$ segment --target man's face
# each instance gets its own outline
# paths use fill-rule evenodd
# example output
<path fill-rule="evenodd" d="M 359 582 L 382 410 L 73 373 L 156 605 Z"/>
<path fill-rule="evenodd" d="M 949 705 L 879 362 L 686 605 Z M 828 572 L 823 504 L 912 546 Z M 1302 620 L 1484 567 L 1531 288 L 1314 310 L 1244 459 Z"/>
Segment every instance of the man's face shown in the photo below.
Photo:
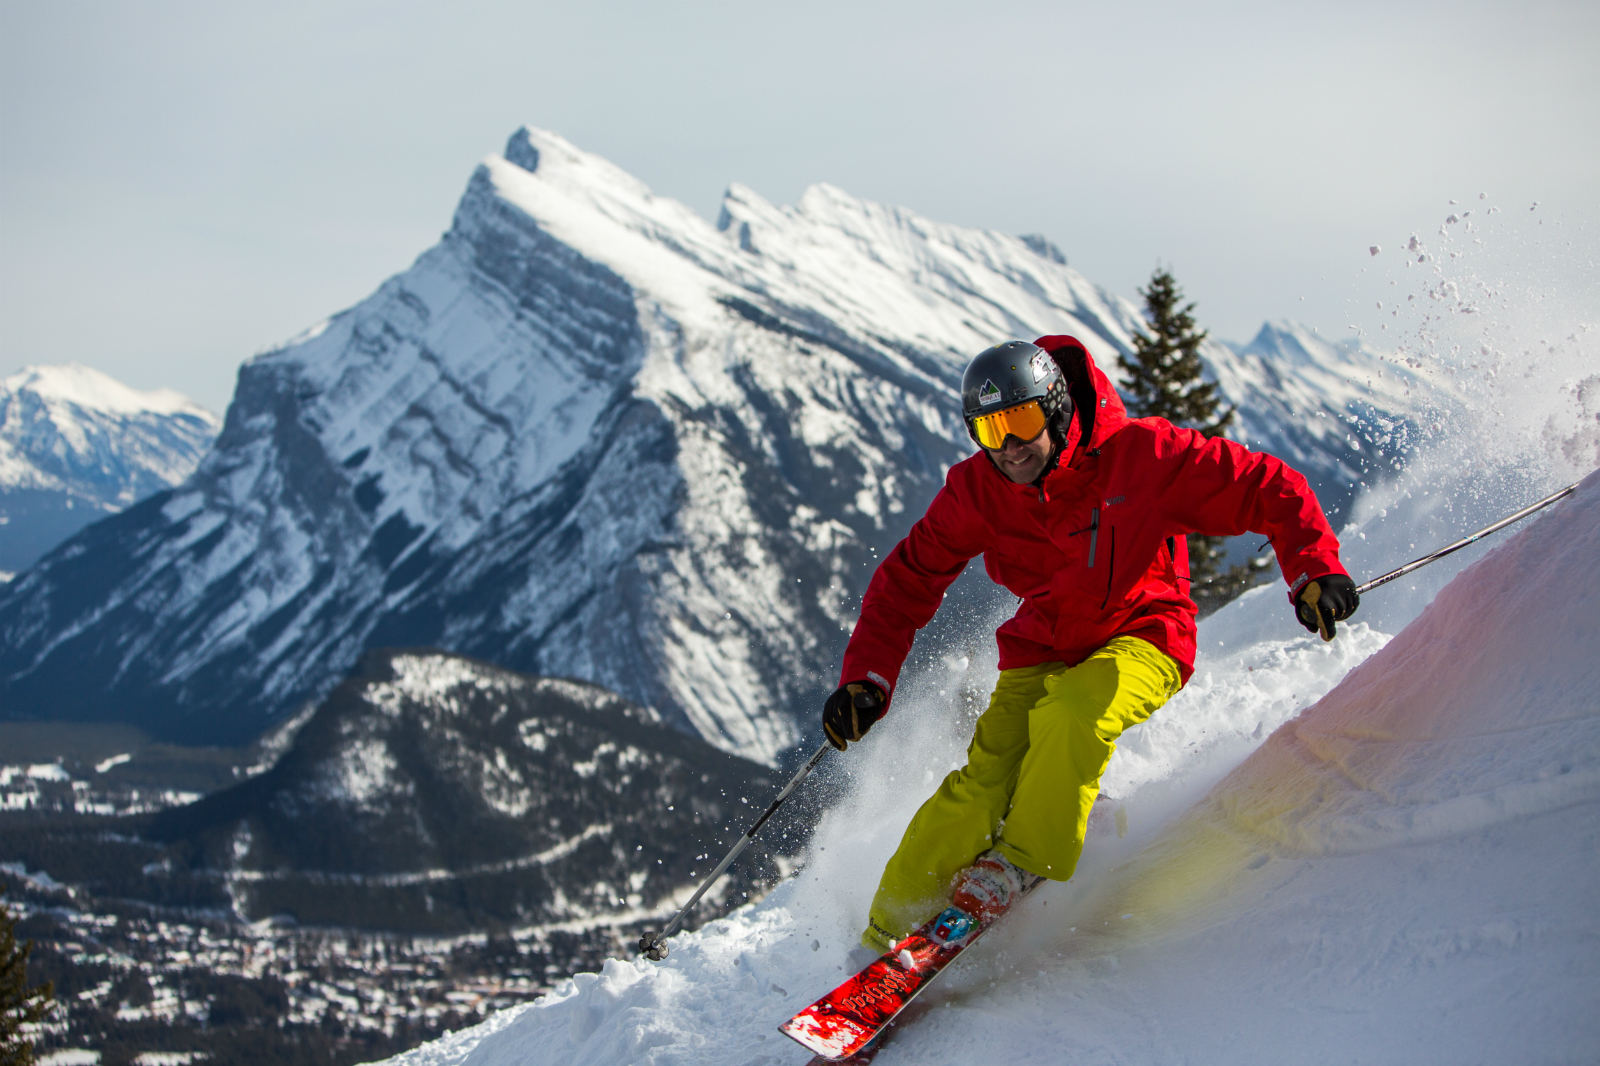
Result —
<path fill-rule="evenodd" d="M 1050 433 L 1041 432 L 1033 441 L 1023 442 L 1013 435 L 1008 435 L 1000 449 L 984 449 L 998 470 L 1009 479 L 1018 484 L 1030 484 L 1043 472 L 1053 448 Z"/>

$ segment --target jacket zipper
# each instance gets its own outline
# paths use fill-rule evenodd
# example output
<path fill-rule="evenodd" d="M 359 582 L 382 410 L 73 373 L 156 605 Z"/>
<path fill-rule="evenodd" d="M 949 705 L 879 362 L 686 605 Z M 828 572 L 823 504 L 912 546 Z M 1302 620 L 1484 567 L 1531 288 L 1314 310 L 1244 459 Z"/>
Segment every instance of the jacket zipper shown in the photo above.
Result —
<path fill-rule="evenodd" d="M 1091 538 L 1090 547 L 1088 555 L 1088 567 L 1093 568 L 1095 564 L 1097 540 L 1098 534 L 1098 507 L 1091 510 Z"/>

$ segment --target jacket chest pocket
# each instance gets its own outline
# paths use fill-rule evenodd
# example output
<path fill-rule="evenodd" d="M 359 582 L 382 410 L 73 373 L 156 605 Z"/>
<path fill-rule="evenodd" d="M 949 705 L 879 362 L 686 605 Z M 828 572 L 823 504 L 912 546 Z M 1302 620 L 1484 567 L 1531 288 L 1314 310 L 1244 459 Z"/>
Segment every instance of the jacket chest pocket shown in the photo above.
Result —
<path fill-rule="evenodd" d="M 1075 553 L 1077 560 L 1058 571 L 1052 579 L 1053 590 L 1064 605 L 1070 601 L 1079 609 L 1089 606 L 1102 611 L 1109 604 L 1116 561 L 1116 527 L 1104 521 L 1102 509 L 1098 507 L 1090 509 L 1088 523 L 1070 534 L 1072 539 L 1086 545 Z"/>

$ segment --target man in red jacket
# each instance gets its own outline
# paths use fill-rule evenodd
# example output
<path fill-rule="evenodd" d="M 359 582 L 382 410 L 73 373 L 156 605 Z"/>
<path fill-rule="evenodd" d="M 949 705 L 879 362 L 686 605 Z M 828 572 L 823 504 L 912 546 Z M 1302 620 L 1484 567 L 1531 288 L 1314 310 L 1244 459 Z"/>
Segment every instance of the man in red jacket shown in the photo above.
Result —
<path fill-rule="evenodd" d="M 975 357 L 963 376 L 963 415 L 981 452 L 954 466 L 922 519 L 885 559 L 872 578 L 844 658 L 840 687 L 824 705 L 824 732 L 839 750 L 861 738 L 886 709 L 916 632 L 932 618 L 947 587 L 979 553 L 990 576 L 1022 599 L 1016 614 L 998 629 L 1000 677 L 989 707 L 977 722 L 966 766 L 950 774 L 917 813 L 883 874 L 861 942 L 881 952 L 951 903 L 982 919 L 998 913 L 1038 879 L 1067 880 L 1076 866 L 1099 781 L 1122 732 L 1160 708 L 1194 672 L 1197 609 L 1190 598 L 1186 534 L 1234 535 L 1253 532 L 1270 536 L 1301 623 L 1327 637 L 1359 606 L 1354 584 L 1339 563 L 1337 541 L 1304 477 L 1273 457 L 1154 418 L 1130 419 L 1111 384 L 1076 338 L 1050 335 L 1033 344 L 1015 340 Z"/>

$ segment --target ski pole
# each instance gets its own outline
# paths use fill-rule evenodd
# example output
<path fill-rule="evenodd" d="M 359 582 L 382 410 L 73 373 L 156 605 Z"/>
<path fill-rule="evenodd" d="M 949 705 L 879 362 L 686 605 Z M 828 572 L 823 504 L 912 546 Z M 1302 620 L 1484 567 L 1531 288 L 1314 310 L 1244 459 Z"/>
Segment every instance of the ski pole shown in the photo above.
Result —
<path fill-rule="evenodd" d="M 662 961 L 668 954 L 667 938 L 674 934 L 701 897 L 754 838 L 762 826 L 776 811 L 806 776 L 813 770 L 832 747 L 830 743 L 825 742 L 800 768 L 769 806 L 705 880 L 690 899 L 659 934 L 645 933 L 641 936 L 638 947 L 639 952 L 654 961 Z"/>
<path fill-rule="evenodd" d="M 1470 535 L 1428 555 L 1408 563 L 1392 571 L 1358 586 L 1355 591 L 1359 595 L 1412 572 L 1428 564 L 1474 543 L 1480 539 L 1524 518 L 1573 493 L 1579 486 L 1575 483 Z"/>

